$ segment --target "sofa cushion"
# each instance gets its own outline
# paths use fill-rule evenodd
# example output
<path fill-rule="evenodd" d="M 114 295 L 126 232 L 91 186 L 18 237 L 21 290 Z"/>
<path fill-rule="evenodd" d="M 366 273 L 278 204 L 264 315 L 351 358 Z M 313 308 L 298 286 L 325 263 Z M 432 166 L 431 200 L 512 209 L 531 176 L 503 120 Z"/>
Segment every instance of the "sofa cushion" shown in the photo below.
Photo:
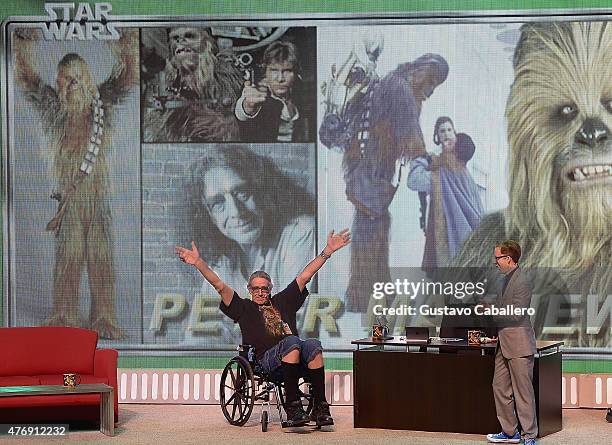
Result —
<path fill-rule="evenodd" d="M 36 377 L 40 380 L 40 385 L 63 385 L 63 374 L 52 374 L 50 375 L 41 375 Z M 102 377 L 86 374 L 77 374 L 80 380 L 79 384 L 88 384 L 101 383 L 108 384 L 108 377 Z"/>
<path fill-rule="evenodd" d="M 0 386 L 4 387 L 7 386 L 29 386 L 40 385 L 40 379 L 36 376 L 6 376 L 4 377 L 0 377 Z"/>
<path fill-rule="evenodd" d="M 2 360 L 0 360 L 0 376 L 59 374 L 66 372 L 72 372 L 80 374 L 93 374 L 94 355 L 97 343 L 97 332 L 80 328 L 58 327 L 15 327 L 13 328 L 0 328 L 0 345 L 2 345 Z"/>

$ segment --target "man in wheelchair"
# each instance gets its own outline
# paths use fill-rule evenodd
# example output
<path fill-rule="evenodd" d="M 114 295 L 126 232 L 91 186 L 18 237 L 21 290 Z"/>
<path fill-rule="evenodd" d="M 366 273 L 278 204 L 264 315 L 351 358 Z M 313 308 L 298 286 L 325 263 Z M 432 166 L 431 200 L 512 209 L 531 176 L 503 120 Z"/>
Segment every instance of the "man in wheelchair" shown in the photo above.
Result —
<path fill-rule="evenodd" d="M 334 425 L 325 395 L 324 367 L 321 342 L 316 339 L 299 339 L 296 323 L 296 313 L 302 306 L 308 294 L 306 285 L 314 275 L 336 251 L 350 243 L 350 232 L 345 229 L 339 233 L 330 232 L 325 247 L 283 291 L 271 296 L 273 285 L 269 275 L 263 271 L 256 271 L 250 276 L 247 288 L 251 296 L 250 300 L 239 297 L 235 290 L 225 284 L 219 276 L 200 258 L 198 249 L 193 241 L 191 250 L 176 246 L 176 251 L 182 261 L 196 267 L 221 296 L 220 310 L 240 326 L 243 342 L 254 346 L 258 360 L 265 372 L 271 373 L 280 367 L 282 371 L 285 393 L 285 409 L 287 416 L 287 425 L 292 427 L 303 426 L 312 420 L 319 426 Z M 314 407 L 310 416 L 305 413 L 298 398 L 298 381 L 303 372 L 303 368 L 307 368 L 307 377 L 311 384 L 314 401 Z"/>

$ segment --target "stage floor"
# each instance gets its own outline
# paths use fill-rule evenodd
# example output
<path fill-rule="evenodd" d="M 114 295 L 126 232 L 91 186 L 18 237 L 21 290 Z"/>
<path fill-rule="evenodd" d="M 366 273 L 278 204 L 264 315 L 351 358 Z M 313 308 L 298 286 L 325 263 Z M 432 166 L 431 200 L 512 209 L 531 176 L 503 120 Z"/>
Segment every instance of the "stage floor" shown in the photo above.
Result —
<path fill-rule="evenodd" d="M 332 407 L 332 414 L 336 422 L 335 431 L 317 431 L 313 429 L 282 430 L 278 424 L 271 424 L 267 433 L 261 432 L 259 421 L 260 409 L 256 406 L 249 422 L 243 427 L 232 427 L 226 421 L 219 407 L 212 405 L 120 405 L 120 421 L 115 431 L 116 438 L 104 436 L 98 429 L 71 431 L 67 438 L 55 438 L 44 437 L 20 438 L 0 437 L 0 444 L 31 443 L 94 444 L 168 444 L 172 445 L 187 444 L 207 445 L 254 444 L 264 443 L 277 444 L 289 443 L 293 445 L 304 444 L 382 444 L 486 444 L 485 436 L 475 435 L 353 428 L 353 415 L 352 406 Z M 562 431 L 550 435 L 538 442 L 542 444 L 568 445 L 605 443 L 609 441 L 612 428 L 605 420 L 605 410 L 577 409 L 564 409 L 563 413 L 564 427 Z M 273 416 L 273 421 L 278 421 L 277 416 Z M 453 413 L 439 413 L 449 416 Z"/>

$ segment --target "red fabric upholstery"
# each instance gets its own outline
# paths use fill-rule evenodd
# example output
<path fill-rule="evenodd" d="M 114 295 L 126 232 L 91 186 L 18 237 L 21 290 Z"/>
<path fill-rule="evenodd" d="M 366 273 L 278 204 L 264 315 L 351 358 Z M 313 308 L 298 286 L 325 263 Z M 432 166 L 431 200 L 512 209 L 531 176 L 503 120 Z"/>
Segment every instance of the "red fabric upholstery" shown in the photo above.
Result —
<path fill-rule="evenodd" d="M 10 359 L 0 361 L 0 376 L 29 375 L 37 375 L 70 372 L 81 374 L 93 374 L 94 356 L 97 343 L 97 332 L 79 328 L 51 327 L 18 327 L 0 329 L 0 342 L 2 346 L 1 355 Z"/>
<path fill-rule="evenodd" d="M 63 385 L 63 374 L 52 374 L 50 375 L 42 375 L 38 376 L 40 380 L 40 385 Z M 79 384 L 86 384 L 101 383 L 108 384 L 108 377 L 99 377 L 92 375 L 78 374 Z"/>
<path fill-rule="evenodd" d="M 21 327 L 17 328 L 0 328 L 0 386 L 63 385 L 63 373 L 70 372 L 77 373 L 82 383 L 105 383 L 114 388 L 114 402 L 115 422 L 118 419 L 117 368 L 118 351 L 107 349 L 97 349 L 97 333 L 86 329 L 65 327 Z M 0 397 L 0 419 L 4 422 L 48 422 L 99 421 L 100 394 L 76 394 L 71 395 L 18 396 L 12 397 Z"/>
<path fill-rule="evenodd" d="M 27 386 L 40 385 L 40 379 L 36 376 L 7 376 L 5 377 L 0 377 L 0 386 Z"/>

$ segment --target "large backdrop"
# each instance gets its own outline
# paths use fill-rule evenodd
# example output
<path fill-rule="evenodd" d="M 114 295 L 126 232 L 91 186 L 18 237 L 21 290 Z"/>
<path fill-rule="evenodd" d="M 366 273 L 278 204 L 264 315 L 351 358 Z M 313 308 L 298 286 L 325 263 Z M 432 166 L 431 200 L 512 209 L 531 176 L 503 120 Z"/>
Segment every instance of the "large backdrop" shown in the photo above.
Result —
<path fill-rule="evenodd" d="M 420 313 L 418 308 L 469 305 L 470 299 L 437 290 L 408 293 L 401 285 L 378 295 L 384 283 L 426 283 L 449 279 L 448 271 L 486 285 L 494 299 L 494 245 L 508 238 L 523 245 L 522 266 L 532 272 L 534 325 L 539 339 L 562 339 L 571 347 L 590 352 L 611 350 L 612 280 L 612 27 L 605 22 L 554 22 L 539 16 L 535 22 L 449 22 L 379 24 L 373 21 L 284 21 L 285 27 L 270 27 L 270 23 L 174 22 L 115 24 L 107 39 L 63 38 L 45 23 L 8 24 L 5 55 L 8 141 L 3 168 L 6 174 L 5 233 L 5 305 L 9 326 L 74 325 L 96 329 L 107 345 L 130 349 L 231 350 L 240 342 L 239 328 L 219 312 L 219 297 L 196 271 L 177 260 L 175 246 L 196 244 L 203 259 L 240 294 L 247 296 L 246 281 L 252 270 L 268 270 L 277 291 L 286 286 L 325 245 L 328 231 L 351 228 L 354 242 L 333 256 L 309 286 L 311 293 L 300 312 L 298 326 L 303 335 L 319 337 L 328 349 L 351 350 L 350 340 L 366 336 L 374 322 L 384 321 L 399 336 L 407 325 L 441 327 L 443 316 Z M 417 307 L 417 312 L 380 315 L 381 308 Z"/>

